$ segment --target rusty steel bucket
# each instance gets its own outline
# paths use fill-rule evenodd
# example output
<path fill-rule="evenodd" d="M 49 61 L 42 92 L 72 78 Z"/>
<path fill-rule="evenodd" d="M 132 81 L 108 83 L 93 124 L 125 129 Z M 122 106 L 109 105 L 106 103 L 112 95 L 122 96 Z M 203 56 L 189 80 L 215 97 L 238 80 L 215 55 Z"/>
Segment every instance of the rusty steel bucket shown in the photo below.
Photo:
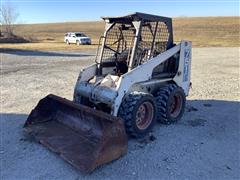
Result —
<path fill-rule="evenodd" d="M 126 136 L 124 125 L 121 119 L 97 110 L 95 110 L 86 106 L 76 104 L 66 99 L 50 94 L 39 101 L 38 105 L 32 110 L 24 126 L 25 130 L 38 141 L 52 151 L 60 155 L 65 160 L 84 173 L 89 173 L 94 170 L 98 166 L 107 163 L 120 157 L 127 152 L 127 134 Z"/>

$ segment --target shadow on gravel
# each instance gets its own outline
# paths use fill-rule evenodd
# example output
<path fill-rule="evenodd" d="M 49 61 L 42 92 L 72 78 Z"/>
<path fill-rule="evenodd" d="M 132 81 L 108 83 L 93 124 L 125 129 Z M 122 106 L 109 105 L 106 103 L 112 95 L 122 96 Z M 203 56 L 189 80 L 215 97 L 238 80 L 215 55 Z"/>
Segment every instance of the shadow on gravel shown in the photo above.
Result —
<path fill-rule="evenodd" d="M 188 100 L 186 106 L 185 111 L 185 115 L 181 121 L 175 124 L 191 126 L 193 127 L 204 126 L 207 121 L 206 119 L 199 117 L 206 117 L 210 116 L 217 121 L 221 122 L 220 120 L 221 116 L 223 118 L 228 115 L 232 113 L 233 120 L 238 122 L 239 116 L 239 114 L 240 102 L 234 101 L 211 100 L 210 100 Z M 26 120 L 27 120 L 28 114 L 3 113 L 0 113 L 0 129 L 5 130 L 3 131 L 8 131 L 7 129 L 2 127 L 8 124 L 8 125 L 13 124 L 13 126 L 21 124 L 23 125 Z M 143 142 L 144 145 L 147 142 L 155 141 L 157 139 L 151 133 L 150 135 L 147 139 L 142 139 L 136 140 L 140 142 L 139 143 Z M 187 115 L 188 116 L 192 117 L 191 120 L 187 119 Z M 161 127 L 163 128 L 168 125 L 165 125 Z"/>
<path fill-rule="evenodd" d="M 41 51 L 18 49 L 6 48 L 2 48 L 4 49 L 0 49 L 0 53 L 10 54 L 14 55 L 25 56 L 50 56 L 67 57 L 82 57 L 93 56 L 93 54 L 89 54 L 77 53 L 74 52 L 74 53 L 69 52 L 65 53 L 57 52 L 53 52 Z"/>
<path fill-rule="evenodd" d="M 218 118 L 227 114 L 234 112 L 234 116 L 236 116 L 236 121 L 239 118 L 240 102 L 236 101 L 232 101 L 214 100 L 188 100 L 186 105 L 185 112 L 185 117 L 189 113 L 196 113 L 199 115 L 212 116 L 213 120 L 215 117 Z M 0 113 L 0 124 L 1 122 L 0 128 L 4 126 L 4 123 L 8 124 L 9 123 L 13 123 L 11 122 L 17 121 L 20 123 L 24 124 L 28 116 L 28 114 L 24 114 L 6 113 Z M 176 124 L 181 124 L 182 122 L 194 127 L 198 126 L 202 126 L 205 124 L 206 120 L 199 118 L 195 118 L 195 119 L 191 121 L 186 121 L 183 116 L 183 119 L 178 123 Z M 150 141 L 154 141 L 155 137 L 150 136 Z"/>
<path fill-rule="evenodd" d="M 239 117 L 239 112 L 240 102 L 234 101 L 212 100 L 188 100 L 187 105 L 185 111 L 185 115 L 182 120 L 178 123 L 180 126 L 173 125 L 172 127 L 179 128 L 191 129 L 187 131 L 182 131 L 190 137 L 192 132 L 197 130 L 194 128 L 202 128 L 203 126 L 207 127 L 210 121 L 214 123 L 213 125 L 214 129 L 218 126 L 225 126 L 226 120 L 227 120 L 230 125 L 232 124 L 233 126 L 226 126 L 224 131 L 222 131 L 223 134 L 227 132 L 238 131 Z M 6 142 L 10 143 L 14 143 L 14 139 L 21 144 L 24 142 L 27 143 L 31 143 L 33 139 L 29 139 L 24 136 L 23 130 L 23 126 L 28 116 L 27 114 L 4 113 L 0 113 L 0 129 L 3 139 L 3 148 Z M 135 151 L 141 151 L 142 147 L 144 149 L 148 143 L 156 142 L 160 141 L 161 137 L 155 136 L 159 133 L 155 131 L 161 131 L 161 128 L 165 128 L 168 126 L 162 126 L 159 128 L 155 128 L 153 134 L 143 139 L 136 140 L 132 139 L 129 142 L 128 155 Z M 92 174 L 93 175 L 102 171 L 104 171 L 104 167 L 109 166 L 114 166 L 114 162 L 96 169 Z M 172 130 L 168 132 L 171 133 L 168 137 L 171 137 L 171 139 L 178 136 L 173 136 L 176 132 Z M 214 132 L 213 130 L 212 135 L 213 137 L 218 136 L 218 131 Z M 12 132 L 17 132 L 19 133 L 11 136 L 7 135 Z M 212 117 L 209 119 L 202 119 L 198 116 L 208 117 Z M 202 130 L 207 134 L 209 130 L 208 128 Z M 232 113 L 232 117 L 227 119 L 225 118 Z M 22 151 L 20 148 L 16 154 L 20 154 Z M 13 137 L 17 135 L 19 137 Z M 201 137 L 198 138 L 201 139 Z"/>

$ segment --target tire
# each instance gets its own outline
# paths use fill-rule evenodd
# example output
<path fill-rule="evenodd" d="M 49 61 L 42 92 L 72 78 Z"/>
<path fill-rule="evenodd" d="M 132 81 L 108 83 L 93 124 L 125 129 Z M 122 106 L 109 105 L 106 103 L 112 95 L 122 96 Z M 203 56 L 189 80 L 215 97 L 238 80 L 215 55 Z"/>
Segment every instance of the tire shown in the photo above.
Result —
<path fill-rule="evenodd" d="M 127 96 L 123 100 L 119 109 L 118 116 L 124 120 L 124 122 L 127 134 L 132 137 L 139 138 L 144 136 L 152 129 L 154 124 L 156 120 L 156 114 L 157 110 L 156 107 L 156 103 L 153 96 L 151 94 L 143 93 L 132 93 Z"/>
<path fill-rule="evenodd" d="M 183 115 L 185 107 L 186 101 L 186 97 L 184 92 L 182 88 L 174 84 L 169 84 L 160 88 L 158 92 L 156 94 L 157 112 L 157 121 L 166 124 L 174 123 L 180 120 Z"/>
<path fill-rule="evenodd" d="M 77 40 L 76 42 L 77 46 L 80 46 L 80 42 Z"/>

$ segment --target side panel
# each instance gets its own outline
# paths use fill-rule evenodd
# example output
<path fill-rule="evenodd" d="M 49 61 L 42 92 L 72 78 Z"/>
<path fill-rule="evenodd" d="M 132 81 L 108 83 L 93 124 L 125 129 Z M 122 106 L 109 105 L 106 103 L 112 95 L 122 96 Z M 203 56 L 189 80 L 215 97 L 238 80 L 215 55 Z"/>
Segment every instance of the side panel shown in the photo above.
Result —
<path fill-rule="evenodd" d="M 141 91 L 141 92 L 150 93 L 152 94 L 158 90 L 162 85 L 167 83 L 173 79 L 171 78 L 164 78 L 162 79 L 152 79 L 149 81 L 137 83 L 132 85 L 128 92 Z"/>
<path fill-rule="evenodd" d="M 73 97 L 76 97 L 78 89 L 79 84 L 84 81 L 86 81 L 86 82 L 91 79 L 91 78 L 95 76 L 97 68 L 97 64 L 95 63 L 91 65 L 86 68 L 82 69 L 80 73 L 79 74 L 74 90 L 74 94 Z"/>
<path fill-rule="evenodd" d="M 69 37 L 69 41 L 70 43 L 74 43 L 74 40 L 72 32 L 71 35 Z"/>
<path fill-rule="evenodd" d="M 118 82 L 117 90 L 118 94 L 117 98 L 116 98 L 112 108 L 113 110 L 112 114 L 116 116 L 117 116 L 118 110 L 122 101 L 123 96 L 127 93 L 133 84 L 140 82 L 146 81 L 151 79 L 153 69 L 158 65 L 165 61 L 179 51 L 180 49 L 181 44 L 179 44 L 174 47 L 153 58 L 147 62 L 135 68 L 129 72 L 120 77 L 119 81 Z"/>
<path fill-rule="evenodd" d="M 182 87 L 184 91 L 186 96 L 188 95 L 190 86 L 190 80 L 191 66 L 192 50 L 192 46 L 191 42 L 187 41 L 182 41 L 181 44 L 180 58 L 179 63 L 178 71 L 176 75 L 173 79 L 176 83 L 178 86 Z"/>
<path fill-rule="evenodd" d="M 92 77 L 96 75 L 97 65 L 96 63 L 95 63 L 91 65 L 86 68 L 82 69 L 80 73 L 77 81 L 87 81 L 92 78 Z"/>

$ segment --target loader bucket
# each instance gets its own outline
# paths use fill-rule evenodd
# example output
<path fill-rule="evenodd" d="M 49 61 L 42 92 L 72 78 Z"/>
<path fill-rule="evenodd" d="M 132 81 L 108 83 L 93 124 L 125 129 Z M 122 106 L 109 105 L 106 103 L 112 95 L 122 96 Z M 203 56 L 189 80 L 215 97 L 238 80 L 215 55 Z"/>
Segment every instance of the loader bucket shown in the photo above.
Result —
<path fill-rule="evenodd" d="M 39 101 L 38 105 L 32 110 L 24 126 L 25 130 L 44 146 L 48 147 L 51 151 L 55 152 L 72 165 L 84 173 L 89 173 L 94 170 L 98 166 L 104 164 L 118 158 L 127 152 L 127 138 L 122 120 L 116 117 L 97 110 L 95 110 L 86 106 L 76 104 L 66 99 L 50 94 Z"/>

